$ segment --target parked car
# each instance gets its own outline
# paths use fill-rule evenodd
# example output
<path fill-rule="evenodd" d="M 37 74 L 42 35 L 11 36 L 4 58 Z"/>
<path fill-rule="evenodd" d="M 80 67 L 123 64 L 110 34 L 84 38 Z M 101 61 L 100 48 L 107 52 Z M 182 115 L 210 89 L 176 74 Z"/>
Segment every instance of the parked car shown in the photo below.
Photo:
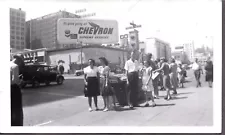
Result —
<path fill-rule="evenodd" d="M 79 76 L 84 74 L 84 71 L 82 70 L 76 70 L 75 73 L 76 76 Z"/>
<path fill-rule="evenodd" d="M 48 85 L 52 82 L 57 82 L 58 86 L 59 85 L 63 84 L 64 80 L 64 76 L 61 75 L 54 66 L 40 65 L 26 65 L 22 74 L 22 79 L 21 86 L 22 88 L 26 86 L 27 84 L 31 84 L 33 88 L 34 87 L 38 87 L 41 83 L 46 83 L 44 84 Z"/>

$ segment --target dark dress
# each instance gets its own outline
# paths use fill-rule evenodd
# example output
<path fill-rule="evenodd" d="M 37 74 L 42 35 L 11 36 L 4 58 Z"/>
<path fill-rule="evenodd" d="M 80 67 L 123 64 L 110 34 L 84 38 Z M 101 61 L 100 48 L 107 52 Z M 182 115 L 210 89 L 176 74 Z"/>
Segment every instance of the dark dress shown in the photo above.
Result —
<path fill-rule="evenodd" d="M 212 81 L 213 83 L 213 66 L 212 62 L 207 62 L 206 66 L 205 67 L 206 73 L 205 80 L 208 81 Z"/>
<path fill-rule="evenodd" d="M 99 80 L 97 77 L 97 71 L 98 73 L 97 67 L 93 67 L 95 68 L 93 69 L 96 74 L 96 76 L 90 76 L 88 77 L 87 75 L 87 84 L 88 82 L 87 86 L 84 87 L 84 93 L 85 97 L 95 97 L 100 95 Z M 85 74 L 89 74 L 90 70 L 90 68 L 88 67 L 84 70 Z"/>

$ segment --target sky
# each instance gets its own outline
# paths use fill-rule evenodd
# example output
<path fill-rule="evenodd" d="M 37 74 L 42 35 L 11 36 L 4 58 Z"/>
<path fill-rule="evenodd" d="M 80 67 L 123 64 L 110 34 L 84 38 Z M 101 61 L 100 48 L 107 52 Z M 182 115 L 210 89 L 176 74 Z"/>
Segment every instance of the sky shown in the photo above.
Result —
<path fill-rule="evenodd" d="M 143 25 L 139 30 L 140 41 L 145 41 L 146 38 L 151 37 L 156 37 L 170 43 L 172 48 L 180 44 L 190 42 L 193 40 L 195 44 L 195 48 L 201 47 L 203 44 L 211 48 L 215 45 L 214 40 L 222 33 L 218 33 L 221 24 L 222 11 L 221 0 L 55 0 L 53 1 L 49 0 L 45 1 L 25 0 L 18 0 L 16 1 L 7 1 L 12 8 L 22 8 L 22 10 L 26 11 L 26 20 L 28 20 L 43 16 L 44 15 L 56 12 L 60 10 L 65 10 L 69 12 L 75 13 L 76 10 L 85 8 L 86 12 L 82 14 L 91 13 L 96 13 L 96 16 L 89 18 L 92 19 L 113 19 L 118 21 L 119 27 L 119 34 L 125 34 L 130 33 L 124 28 L 129 27 L 129 22 L 133 21 L 137 24 Z"/>

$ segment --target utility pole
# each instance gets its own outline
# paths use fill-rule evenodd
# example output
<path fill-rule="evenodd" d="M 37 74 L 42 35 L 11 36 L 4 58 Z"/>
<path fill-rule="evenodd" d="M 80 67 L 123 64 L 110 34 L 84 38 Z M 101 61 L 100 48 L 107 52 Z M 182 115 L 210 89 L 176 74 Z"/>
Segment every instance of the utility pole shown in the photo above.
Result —
<path fill-rule="evenodd" d="M 31 31 L 32 27 L 31 26 L 32 22 L 32 18 L 30 21 L 30 41 L 29 39 L 30 43 L 30 49 L 32 49 L 32 34 L 31 36 L 32 29 Z"/>
<path fill-rule="evenodd" d="M 138 28 L 143 27 L 140 25 L 138 25 L 133 22 L 135 21 L 133 21 L 131 22 L 130 23 L 131 26 L 127 27 L 126 26 L 126 30 L 132 29 L 134 30 L 129 32 L 130 42 L 131 47 L 133 51 L 137 51 L 138 53 L 139 47 L 139 37 L 138 30 L 135 29 Z"/>

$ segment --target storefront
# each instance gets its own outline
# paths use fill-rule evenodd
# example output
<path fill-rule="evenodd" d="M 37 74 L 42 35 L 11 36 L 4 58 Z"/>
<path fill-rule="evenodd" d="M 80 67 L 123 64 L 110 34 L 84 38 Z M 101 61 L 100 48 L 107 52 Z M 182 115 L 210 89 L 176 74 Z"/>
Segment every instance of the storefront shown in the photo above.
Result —
<path fill-rule="evenodd" d="M 88 46 L 83 46 L 83 48 L 70 48 L 54 50 L 48 50 L 47 53 L 46 57 L 46 61 L 48 65 L 57 65 L 59 61 L 63 61 L 65 63 L 63 63 L 65 70 L 65 71 L 72 70 L 73 72 L 78 69 L 80 69 L 81 65 L 83 65 L 83 67 L 86 67 L 89 59 L 94 59 L 98 65 L 99 61 L 99 57 L 105 57 L 109 62 L 111 66 L 116 66 L 123 67 L 124 65 L 124 63 L 127 59 L 127 51 L 118 48 L 106 47 L 98 45 L 90 45 Z M 82 56 L 81 54 L 82 51 Z"/>

